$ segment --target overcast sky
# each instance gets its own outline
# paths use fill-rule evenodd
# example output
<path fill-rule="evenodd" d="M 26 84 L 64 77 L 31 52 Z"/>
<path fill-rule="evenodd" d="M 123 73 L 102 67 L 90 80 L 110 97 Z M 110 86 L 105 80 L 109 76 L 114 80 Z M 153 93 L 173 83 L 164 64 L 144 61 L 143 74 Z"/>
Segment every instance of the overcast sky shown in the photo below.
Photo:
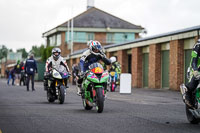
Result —
<path fill-rule="evenodd" d="M 45 41 L 42 37 L 42 33 L 49 30 L 66 21 L 72 17 L 77 15 L 85 11 L 87 4 L 87 0 L 0 0 L 0 45 L 3 44 L 10 48 L 15 50 L 19 48 L 25 48 L 30 51 L 32 45 L 36 45 L 40 46 Z M 147 29 L 148 33 L 147 36 L 164 33 L 176 30 L 190 27 L 200 25 L 200 0 L 95 0 L 95 7 L 128 21 L 134 24 L 139 25 Z"/>

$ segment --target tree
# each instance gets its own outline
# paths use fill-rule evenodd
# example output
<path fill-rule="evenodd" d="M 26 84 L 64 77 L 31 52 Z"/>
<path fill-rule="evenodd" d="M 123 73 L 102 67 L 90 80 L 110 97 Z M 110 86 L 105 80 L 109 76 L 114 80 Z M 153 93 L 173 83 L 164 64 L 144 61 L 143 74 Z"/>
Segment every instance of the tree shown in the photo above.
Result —
<path fill-rule="evenodd" d="M 13 50 L 11 49 L 7 50 L 10 52 L 13 52 Z"/>
<path fill-rule="evenodd" d="M 35 57 L 41 57 L 40 48 L 41 47 L 33 46 L 32 47 L 32 48 L 30 52 L 33 54 L 34 54 Z"/>
<path fill-rule="evenodd" d="M 3 60 L 1 59 L 6 58 L 7 60 L 8 48 L 4 45 L 0 45 L 0 60 Z"/>
<path fill-rule="evenodd" d="M 50 46 L 48 46 L 48 47 L 43 49 L 42 54 L 42 60 L 45 61 L 49 58 L 48 57 L 52 56 L 51 55 L 51 52 L 54 47 Z"/>
<path fill-rule="evenodd" d="M 24 59 L 27 58 L 28 54 L 29 53 L 27 53 L 25 48 L 20 48 L 22 49 L 18 49 L 17 52 L 21 52 L 22 54 L 22 56 Z"/>
<path fill-rule="evenodd" d="M 40 45 L 42 46 L 37 47 L 39 46 L 32 46 L 32 48 L 30 52 L 34 54 L 35 57 L 41 57 L 42 59 L 42 61 L 46 61 L 48 57 L 52 56 L 51 55 L 51 52 L 54 47 L 50 46 L 47 46 L 46 49 L 44 45 Z"/>

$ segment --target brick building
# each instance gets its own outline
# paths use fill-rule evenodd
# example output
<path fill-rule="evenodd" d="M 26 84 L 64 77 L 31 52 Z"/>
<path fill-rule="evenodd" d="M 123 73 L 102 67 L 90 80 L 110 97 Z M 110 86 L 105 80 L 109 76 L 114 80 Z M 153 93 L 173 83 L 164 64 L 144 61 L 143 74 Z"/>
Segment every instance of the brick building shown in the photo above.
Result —
<path fill-rule="evenodd" d="M 139 33 L 141 33 L 144 29 L 143 27 L 135 25 L 121 19 L 103 11 L 94 7 L 90 7 L 89 9 L 79 15 L 56 27 L 44 33 L 43 32 L 43 37 L 47 38 L 46 39 L 46 44 L 49 46 L 58 46 L 61 48 L 62 52 L 62 56 L 68 56 L 71 52 L 71 47 L 73 46 L 73 51 L 75 51 L 83 49 L 87 47 L 86 43 L 90 40 L 97 40 L 103 44 L 101 45 L 106 45 L 111 44 L 128 42 L 132 41 L 139 37 Z M 71 27 L 73 24 L 73 34 L 71 34 Z M 71 45 L 72 41 L 74 45 Z"/>
<path fill-rule="evenodd" d="M 22 53 L 20 52 L 15 53 L 13 52 L 8 52 L 7 57 L 8 58 L 3 58 L 3 60 L 1 60 L 0 65 L 0 77 L 5 77 L 5 72 L 7 68 L 9 70 L 12 69 L 18 60 L 22 61 Z"/>
<path fill-rule="evenodd" d="M 188 28 L 168 33 L 150 37 L 137 39 L 131 42 L 114 44 L 104 46 L 106 53 L 107 57 L 117 56 L 118 60 L 122 67 L 122 73 L 132 73 L 132 87 L 142 88 L 141 87 L 170 89 L 175 90 L 179 90 L 179 84 L 188 82 L 186 75 L 187 69 L 190 63 L 191 53 L 193 47 L 198 38 L 199 34 L 200 26 L 196 26 L 194 27 Z M 84 50 L 75 51 L 68 59 L 69 66 L 75 63 L 79 62 L 79 58 L 80 58 Z"/>

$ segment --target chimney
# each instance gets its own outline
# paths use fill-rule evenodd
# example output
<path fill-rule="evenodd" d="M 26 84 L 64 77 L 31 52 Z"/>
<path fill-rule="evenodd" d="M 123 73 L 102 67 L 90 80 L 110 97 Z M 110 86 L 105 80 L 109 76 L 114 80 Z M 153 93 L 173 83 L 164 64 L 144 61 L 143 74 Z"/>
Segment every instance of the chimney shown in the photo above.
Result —
<path fill-rule="evenodd" d="M 94 7 L 94 0 L 87 0 L 87 10 Z"/>

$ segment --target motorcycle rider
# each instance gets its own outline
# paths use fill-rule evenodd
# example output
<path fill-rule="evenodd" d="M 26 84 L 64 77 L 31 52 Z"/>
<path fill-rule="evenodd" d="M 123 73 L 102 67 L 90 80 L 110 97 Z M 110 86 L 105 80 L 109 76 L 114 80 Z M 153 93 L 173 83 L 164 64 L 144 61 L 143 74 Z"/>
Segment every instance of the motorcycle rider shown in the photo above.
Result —
<path fill-rule="evenodd" d="M 117 63 L 116 56 L 115 58 L 114 56 L 110 58 L 111 62 L 111 66 L 109 72 L 113 71 L 117 73 L 115 76 L 116 83 L 118 84 L 118 81 L 116 81 L 120 78 L 118 78 L 121 73 L 121 67 L 119 63 L 118 61 Z"/>
<path fill-rule="evenodd" d="M 182 95 L 183 95 L 183 101 L 190 107 L 194 107 L 193 96 L 192 98 L 192 93 L 197 87 L 199 83 L 200 74 L 199 70 L 200 72 L 199 64 L 200 66 L 200 39 L 199 39 L 193 48 L 191 56 L 192 56 L 190 66 L 190 70 L 189 72 L 191 76 L 190 77 L 189 81 L 186 85 L 182 84 L 180 87 Z"/>
<path fill-rule="evenodd" d="M 81 85 L 83 81 L 83 78 L 85 74 L 86 70 L 90 69 L 88 67 L 92 64 L 97 62 L 101 60 L 107 65 L 110 65 L 111 63 L 109 59 L 108 59 L 103 51 L 102 47 L 100 43 L 101 42 L 95 41 L 90 40 L 88 44 L 87 44 L 89 49 L 84 52 L 80 60 L 80 77 L 77 82 L 77 95 L 81 96 Z"/>
<path fill-rule="evenodd" d="M 53 68 L 54 68 L 58 69 L 60 65 L 64 66 L 66 68 L 67 72 L 70 72 L 68 66 L 66 62 L 63 58 L 62 56 L 61 58 L 61 52 L 60 48 L 53 48 L 52 51 L 52 55 L 47 59 L 45 68 L 46 70 L 44 83 L 45 89 L 45 90 L 48 88 L 46 88 L 48 84 L 47 82 L 49 81 L 45 80 L 48 78 L 49 74 L 52 69 Z M 66 83 L 64 84 L 68 85 Z M 64 81 L 66 82 L 68 81 Z"/>

